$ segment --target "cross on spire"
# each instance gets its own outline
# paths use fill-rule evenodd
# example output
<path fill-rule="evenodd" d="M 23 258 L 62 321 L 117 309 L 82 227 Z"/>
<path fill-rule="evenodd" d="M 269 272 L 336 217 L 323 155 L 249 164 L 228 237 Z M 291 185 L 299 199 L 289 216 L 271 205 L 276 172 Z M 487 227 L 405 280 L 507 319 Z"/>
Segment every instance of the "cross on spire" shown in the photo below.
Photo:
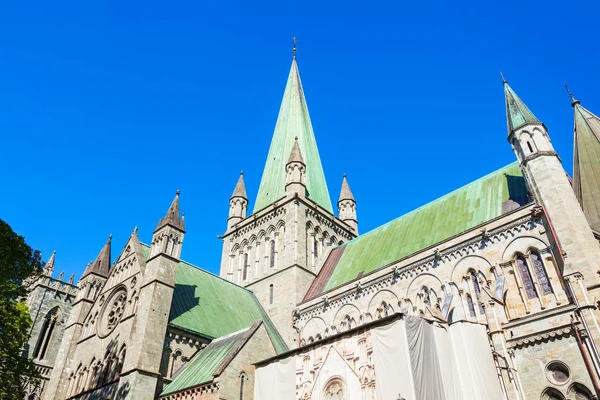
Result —
<path fill-rule="evenodd" d="M 293 47 L 293 58 L 296 59 L 296 49 L 297 51 L 296 46 L 297 40 L 295 36 L 292 39 L 294 44 Z"/>

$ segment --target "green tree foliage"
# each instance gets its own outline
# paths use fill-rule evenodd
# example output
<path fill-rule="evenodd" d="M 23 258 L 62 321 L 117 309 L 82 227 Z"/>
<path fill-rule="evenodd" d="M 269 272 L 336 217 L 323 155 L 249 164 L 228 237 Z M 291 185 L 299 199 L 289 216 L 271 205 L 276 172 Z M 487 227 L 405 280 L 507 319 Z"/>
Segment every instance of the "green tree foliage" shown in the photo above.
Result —
<path fill-rule="evenodd" d="M 41 254 L 27 245 L 23 237 L 16 234 L 6 222 L 0 219 L 0 400 L 11 399 L 22 399 L 24 395 L 24 389 L 29 385 L 35 385 L 39 376 L 31 360 L 23 357 L 23 348 L 27 340 L 32 322 L 25 300 L 27 295 L 31 289 L 32 284 L 41 273 L 42 269 Z"/>

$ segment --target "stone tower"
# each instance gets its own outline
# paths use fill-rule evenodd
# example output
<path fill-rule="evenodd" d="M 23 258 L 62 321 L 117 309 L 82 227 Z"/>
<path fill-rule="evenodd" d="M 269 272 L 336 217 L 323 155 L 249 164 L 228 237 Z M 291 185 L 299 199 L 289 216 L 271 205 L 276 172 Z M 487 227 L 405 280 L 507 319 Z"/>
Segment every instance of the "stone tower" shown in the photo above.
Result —
<path fill-rule="evenodd" d="M 184 222 L 184 217 L 180 216 L 179 201 L 179 190 L 176 195 L 164 218 L 160 220 L 153 234 L 150 250 L 150 255 L 145 264 L 139 294 L 136 322 L 131 331 L 131 337 L 136 339 L 128 344 L 127 357 L 119 386 L 126 389 L 127 399 L 147 399 L 154 398 L 159 388 L 160 375 L 159 371 L 163 354 L 163 349 L 175 284 L 175 279 L 180 258 L 185 231 Z"/>
<path fill-rule="evenodd" d="M 508 139 L 519 161 L 528 187 L 539 207 L 538 212 L 545 216 L 546 226 L 568 294 L 579 308 L 578 316 L 585 327 L 594 326 L 598 327 L 599 312 L 590 299 L 598 298 L 600 294 L 600 281 L 598 273 L 600 266 L 600 248 L 576 195 L 577 192 L 582 193 L 590 189 L 581 187 L 581 171 L 575 159 L 576 182 L 573 188 L 557 154 L 552 145 L 545 126 L 534 115 L 504 80 L 504 87 L 507 115 Z M 598 329 L 589 330 L 594 344 L 592 358 L 598 360 L 600 356 L 597 349 L 600 344 L 600 333 Z M 583 120 L 578 125 L 579 104 L 574 104 L 576 111 L 576 137 L 586 129 Z M 578 157 L 576 144 L 576 158 Z"/>
<path fill-rule="evenodd" d="M 244 188 L 241 177 L 230 203 L 230 217 L 227 230 L 222 237 L 223 249 L 220 275 L 224 278 L 249 288 L 254 292 L 290 347 L 297 347 L 297 332 L 293 325 L 292 314 L 307 292 L 329 251 L 337 244 L 346 242 L 356 236 L 355 227 L 335 216 L 333 210 L 295 58 L 292 64 L 253 211 L 248 217 L 233 208 L 235 198 L 245 202 L 245 188 L 241 196 L 238 187 Z M 232 212 L 235 219 L 232 224 Z"/>
<path fill-rule="evenodd" d="M 66 395 L 68 374 L 70 371 L 70 365 L 77 349 L 77 343 L 81 336 L 85 318 L 86 318 L 97 296 L 104 286 L 108 277 L 111 263 L 111 245 L 112 235 L 110 235 L 107 241 L 94 261 L 88 265 L 78 283 L 78 293 L 76 297 L 71 310 L 70 317 L 65 327 L 61 345 L 58 352 L 50 380 L 47 387 L 43 393 L 43 398 L 49 400 L 62 398 Z"/>

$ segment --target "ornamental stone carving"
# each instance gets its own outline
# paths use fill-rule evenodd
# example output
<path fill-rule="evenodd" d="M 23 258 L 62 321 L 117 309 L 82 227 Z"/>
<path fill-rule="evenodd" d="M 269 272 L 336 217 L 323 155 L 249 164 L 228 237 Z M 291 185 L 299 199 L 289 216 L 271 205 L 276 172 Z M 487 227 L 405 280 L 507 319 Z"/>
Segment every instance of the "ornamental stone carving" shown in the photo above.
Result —
<path fill-rule="evenodd" d="M 125 288 L 121 286 L 113 291 L 105 304 L 101 313 L 101 317 L 97 328 L 98 332 L 97 333 L 100 338 L 104 338 L 110 334 L 120 322 L 123 315 L 126 304 L 127 292 Z"/>

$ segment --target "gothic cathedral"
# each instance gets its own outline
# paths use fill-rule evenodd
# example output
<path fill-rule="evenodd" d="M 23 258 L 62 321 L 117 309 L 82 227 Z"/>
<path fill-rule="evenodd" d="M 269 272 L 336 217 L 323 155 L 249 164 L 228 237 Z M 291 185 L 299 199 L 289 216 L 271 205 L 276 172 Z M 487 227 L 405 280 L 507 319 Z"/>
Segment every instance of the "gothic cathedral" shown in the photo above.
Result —
<path fill-rule="evenodd" d="M 296 62 L 294 56 L 257 196 L 250 204 L 241 173 L 230 199 L 227 227 L 222 236 L 222 254 L 219 277 L 180 258 L 186 232 L 179 191 L 146 245 L 135 228 L 121 252 L 113 258 L 110 237 L 77 282 L 52 276 L 58 257 L 53 253 L 28 302 L 35 323 L 24 354 L 34 360 L 43 377 L 39 388 L 31 388 L 28 399 L 71 399 L 260 400 L 301 399 L 323 400 L 596 399 L 600 392 L 600 119 L 572 98 L 575 117 L 573 178 L 567 176 L 545 126 L 504 81 L 508 137 L 517 161 L 369 232 L 359 235 L 356 200 L 344 175 L 336 212 L 331 201 Z"/>

